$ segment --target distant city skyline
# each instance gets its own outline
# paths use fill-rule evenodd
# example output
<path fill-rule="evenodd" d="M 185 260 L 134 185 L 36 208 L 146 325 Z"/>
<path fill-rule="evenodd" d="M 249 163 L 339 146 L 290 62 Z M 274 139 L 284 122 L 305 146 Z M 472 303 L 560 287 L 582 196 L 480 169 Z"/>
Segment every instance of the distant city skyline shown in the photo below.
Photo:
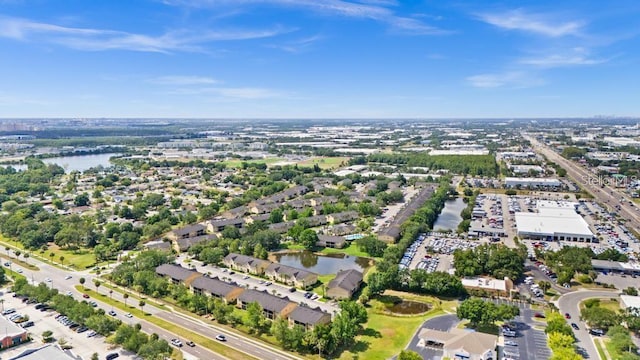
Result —
<path fill-rule="evenodd" d="M 100 2 L 0 0 L 0 118 L 42 117 L 291 118 L 528 118 L 615 116 L 640 116 L 637 104 L 640 91 L 639 1 L 623 0 L 614 3 L 572 0 L 561 2 L 542 1 L 460 2 L 373 0 L 176 0 L 104 1 Z"/>

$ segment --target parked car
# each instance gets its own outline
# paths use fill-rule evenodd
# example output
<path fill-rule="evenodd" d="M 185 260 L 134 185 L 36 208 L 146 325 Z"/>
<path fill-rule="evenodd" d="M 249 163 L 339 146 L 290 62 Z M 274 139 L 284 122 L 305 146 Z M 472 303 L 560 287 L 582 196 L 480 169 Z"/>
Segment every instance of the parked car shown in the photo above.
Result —
<path fill-rule="evenodd" d="M 107 360 L 111 360 L 115 359 L 119 357 L 119 354 L 117 353 L 111 353 L 107 355 L 106 355 L 105 359 Z"/>
<path fill-rule="evenodd" d="M 34 326 L 36 324 L 32 321 L 27 321 L 20 325 L 22 328 L 26 328 Z"/>
<path fill-rule="evenodd" d="M 571 319 L 571 315 L 569 313 L 565 313 L 564 315 L 566 319 Z"/>
<path fill-rule="evenodd" d="M 579 330 L 579 328 L 577 324 L 575 323 L 571 323 L 571 327 L 575 330 Z"/>
<path fill-rule="evenodd" d="M 589 332 L 591 335 L 598 336 L 602 336 L 606 333 L 601 329 L 590 329 Z"/>

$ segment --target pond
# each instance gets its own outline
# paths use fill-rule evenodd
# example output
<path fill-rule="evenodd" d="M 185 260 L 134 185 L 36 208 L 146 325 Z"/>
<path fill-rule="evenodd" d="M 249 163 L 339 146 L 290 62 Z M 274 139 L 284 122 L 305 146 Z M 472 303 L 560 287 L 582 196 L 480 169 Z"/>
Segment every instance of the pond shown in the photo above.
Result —
<path fill-rule="evenodd" d="M 319 255 L 310 251 L 298 251 L 296 252 L 278 253 L 272 254 L 276 261 L 282 264 L 294 267 L 301 268 L 323 275 L 328 274 L 335 274 L 341 270 L 355 269 L 363 272 L 369 265 L 370 259 L 367 258 L 351 256 L 342 254 L 337 254 Z"/>
<path fill-rule="evenodd" d="M 460 215 L 461 211 L 468 205 L 464 202 L 462 197 L 458 197 L 458 198 L 446 201 L 443 209 L 439 215 L 433 227 L 434 230 L 456 230 L 459 224 L 462 220 L 462 217 Z"/>
<path fill-rule="evenodd" d="M 403 301 L 396 303 L 386 309 L 392 313 L 409 315 L 416 314 L 420 314 L 429 311 L 431 307 L 430 304 L 419 302 L 407 300 L 403 300 Z"/>
<path fill-rule="evenodd" d="M 112 153 L 108 154 L 97 154 L 73 156 L 56 157 L 43 159 L 42 161 L 48 164 L 56 164 L 64 168 L 65 172 L 78 171 L 82 172 L 91 168 L 100 166 L 105 167 L 111 166 L 109 159 L 114 156 L 121 155 L 119 154 Z"/>

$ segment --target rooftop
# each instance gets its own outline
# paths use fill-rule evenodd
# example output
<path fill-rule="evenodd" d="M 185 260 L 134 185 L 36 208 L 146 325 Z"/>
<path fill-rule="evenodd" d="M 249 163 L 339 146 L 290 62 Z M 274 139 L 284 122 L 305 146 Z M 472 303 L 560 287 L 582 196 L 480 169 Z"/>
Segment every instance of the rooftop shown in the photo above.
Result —
<path fill-rule="evenodd" d="M 552 236 L 557 233 L 578 235 L 583 236 L 592 237 L 593 235 L 587 223 L 575 210 L 567 208 L 539 208 L 537 213 L 533 213 L 519 212 L 515 213 L 515 219 L 518 231 L 519 232 Z"/>

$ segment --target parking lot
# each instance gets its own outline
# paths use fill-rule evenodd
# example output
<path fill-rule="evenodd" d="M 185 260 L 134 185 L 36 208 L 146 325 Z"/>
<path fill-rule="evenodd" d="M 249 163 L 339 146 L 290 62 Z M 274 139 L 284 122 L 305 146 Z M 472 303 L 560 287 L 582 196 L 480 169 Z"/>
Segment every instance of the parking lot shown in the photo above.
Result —
<path fill-rule="evenodd" d="M 547 340 L 544 331 L 535 329 L 536 322 L 533 317 L 534 312 L 527 304 L 521 303 L 517 304 L 520 309 L 520 315 L 507 325 L 507 330 L 503 330 L 503 335 L 506 331 L 515 336 L 505 336 L 504 346 L 502 349 L 502 356 L 505 358 L 511 358 L 521 360 L 546 360 L 552 355 L 547 345 Z M 542 326 L 542 324 L 537 325 Z"/>
<path fill-rule="evenodd" d="M 452 268 L 453 252 L 457 249 L 469 249 L 489 240 L 466 240 L 455 235 L 446 233 L 431 232 L 424 234 L 420 234 L 418 238 L 406 251 L 400 265 L 412 269 L 423 269 L 429 272 L 440 271 L 447 272 Z"/>
<path fill-rule="evenodd" d="M 74 354 L 80 356 L 84 359 L 90 359 L 93 353 L 98 353 L 102 360 L 106 354 L 116 352 L 120 354 L 119 359 L 136 359 L 135 354 L 109 344 L 105 343 L 105 338 L 99 335 L 91 337 L 87 337 L 91 332 L 91 330 L 79 334 L 55 319 L 57 314 L 54 310 L 40 311 L 35 308 L 36 304 L 29 304 L 25 303 L 19 298 L 14 298 L 11 293 L 6 293 L 6 289 L 3 289 L 2 301 L 3 310 L 15 309 L 16 313 L 28 316 L 30 322 L 31 320 L 35 325 L 26 329 L 33 340 L 29 343 L 22 344 L 13 348 L 3 351 L 3 357 L 10 358 L 19 354 L 28 349 L 39 347 L 43 344 L 42 337 L 43 332 L 49 330 L 53 332 L 53 337 L 58 343 L 62 342 L 67 344 L 72 347 L 71 350 Z"/>

